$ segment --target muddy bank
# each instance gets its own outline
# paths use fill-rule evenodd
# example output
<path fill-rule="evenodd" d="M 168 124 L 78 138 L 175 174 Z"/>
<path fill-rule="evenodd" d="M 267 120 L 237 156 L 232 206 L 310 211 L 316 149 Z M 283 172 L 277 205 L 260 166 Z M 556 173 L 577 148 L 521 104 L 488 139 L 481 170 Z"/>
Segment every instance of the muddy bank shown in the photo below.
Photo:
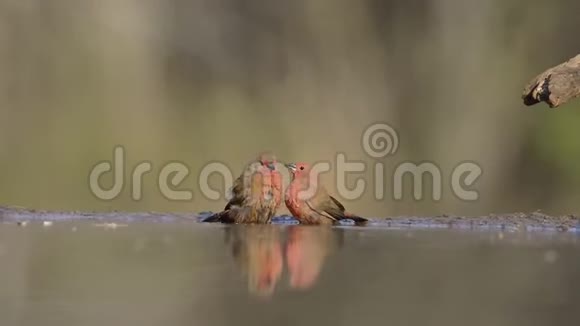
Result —
<path fill-rule="evenodd" d="M 393 227 L 418 227 L 431 228 L 436 227 L 447 228 L 470 229 L 503 229 L 517 231 L 552 230 L 555 231 L 569 231 L 576 232 L 580 231 L 579 217 L 573 214 L 560 216 L 552 216 L 539 212 L 526 213 L 490 214 L 491 215 L 472 217 L 458 216 L 447 216 L 447 215 L 431 217 L 398 217 L 381 219 L 381 223 Z"/>
<path fill-rule="evenodd" d="M 177 213 L 155 212 L 121 212 L 117 211 L 105 212 L 65 211 L 48 211 L 22 208 L 18 207 L 5 207 L 0 206 L 0 222 L 21 222 L 26 221 L 30 222 L 39 221 L 51 221 L 55 222 L 62 221 L 84 221 L 107 222 L 125 223 L 138 222 L 156 222 L 161 223 L 184 222 L 196 222 L 209 213 Z"/>
<path fill-rule="evenodd" d="M 441 228 L 484 230 L 487 229 L 503 229 L 515 231 L 523 231 L 546 230 L 580 232 L 580 218 L 575 215 L 552 216 L 539 212 L 526 213 L 494 214 L 473 217 L 459 216 L 446 216 L 448 215 L 429 217 L 403 216 L 380 218 L 371 218 L 370 226 L 395 229 L 406 228 L 424 229 Z M 102 223 L 133 223 L 138 222 L 161 223 L 193 223 L 200 222 L 212 212 L 192 213 L 140 212 L 93 212 L 71 211 L 46 211 L 14 207 L 0 207 L 0 223 L 39 222 L 50 221 L 54 222 L 81 221 L 90 221 Z M 298 223 L 291 217 L 286 215 L 273 218 L 273 224 L 294 224 Z"/>

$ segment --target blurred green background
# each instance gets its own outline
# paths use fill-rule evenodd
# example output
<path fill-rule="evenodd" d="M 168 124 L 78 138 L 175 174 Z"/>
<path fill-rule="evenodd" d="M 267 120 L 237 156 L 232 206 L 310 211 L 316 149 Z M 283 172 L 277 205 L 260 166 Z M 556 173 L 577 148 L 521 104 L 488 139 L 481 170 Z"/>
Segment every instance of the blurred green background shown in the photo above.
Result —
<path fill-rule="evenodd" d="M 576 0 L 534 1 L 513 0 L 415 1 L 360 0 L 307 1 L 205 0 L 126 1 L 0 0 L 0 204 L 44 209 L 201 211 L 222 209 L 225 201 L 207 201 L 199 190 L 197 175 L 206 162 L 223 161 L 236 173 L 261 150 L 271 149 L 283 160 L 312 161 L 333 160 L 336 153 L 345 153 L 349 159 L 387 165 L 385 200 L 376 201 L 370 189 L 362 199 L 344 202 L 351 211 L 373 216 L 446 213 L 475 214 L 543 209 L 551 214 L 580 212 L 580 128 L 580 100 L 554 111 L 543 105 L 526 109 L 519 98 L 524 85 L 539 72 L 580 53 L 580 2 Z M 151 161 L 154 170 L 144 178 L 143 200 L 133 202 L 129 185 L 116 200 L 102 201 L 92 196 L 88 183 L 89 170 L 100 161 L 111 160 L 114 146 L 123 145 L 127 155 L 125 176 L 128 183 L 133 166 L 142 161 Z M 390 179 L 395 165 L 405 161 L 438 163 L 443 175 L 443 200 L 413 200 L 410 187 L 403 201 L 393 201 Z M 360 145 L 364 128 L 376 122 L 387 122 L 399 131 L 399 152 L 378 161 L 367 156 Z M 168 201 L 158 190 L 156 178 L 161 167 L 169 161 L 185 162 L 192 171 L 181 187 L 193 190 L 194 199 L 186 202 Z M 460 161 L 475 161 L 485 170 L 475 187 L 481 195 L 477 202 L 464 202 L 455 197 L 449 187 L 450 172 Z M 211 183 L 219 186 L 221 178 L 214 176 Z M 102 185 L 111 184 L 112 176 L 105 177 Z M 371 184 L 371 167 L 364 177 Z"/>

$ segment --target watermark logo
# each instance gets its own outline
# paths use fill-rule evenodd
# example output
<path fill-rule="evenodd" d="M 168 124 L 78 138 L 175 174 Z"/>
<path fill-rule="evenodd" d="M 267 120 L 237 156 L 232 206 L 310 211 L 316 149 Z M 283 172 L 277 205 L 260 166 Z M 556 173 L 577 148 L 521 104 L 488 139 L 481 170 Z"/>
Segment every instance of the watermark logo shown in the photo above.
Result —
<path fill-rule="evenodd" d="M 372 125 L 365 129 L 362 136 L 362 146 L 366 154 L 375 159 L 381 158 L 385 158 L 386 156 L 393 155 L 397 152 L 399 145 L 399 136 L 395 129 L 385 123 L 378 123 Z"/>
<path fill-rule="evenodd" d="M 475 162 L 468 160 L 458 162 L 451 171 L 443 171 L 435 162 L 427 160 L 416 162 L 407 161 L 396 164 L 393 170 L 388 171 L 384 162 L 397 154 L 400 144 L 400 139 L 396 129 L 386 123 L 376 123 L 363 130 L 361 137 L 361 146 L 372 162 L 348 160 L 345 153 L 337 153 L 332 161 L 317 162 L 310 167 L 309 178 L 314 181 L 298 195 L 302 198 L 309 198 L 316 195 L 319 175 L 333 171 L 339 196 L 348 200 L 354 200 L 360 198 L 370 190 L 376 200 L 385 200 L 387 186 L 392 186 L 391 193 L 393 200 L 403 200 L 406 195 L 412 194 L 412 198 L 417 201 L 429 198 L 434 201 L 441 200 L 444 187 L 448 185 L 455 197 L 464 201 L 474 201 L 479 199 L 479 192 L 474 188 L 484 170 Z M 149 161 L 144 161 L 129 169 L 125 163 L 127 152 L 124 147 L 118 146 L 113 149 L 113 161 L 102 161 L 93 166 L 89 173 L 89 187 L 92 194 L 102 200 L 113 200 L 119 197 L 126 188 L 125 183 L 129 178 L 131 199 L 138 201 L 142 199 L 144 177 L 153 172 L 153 164 Z M 210 200 L 221 200 L 231 198 L 229 193 L 236 176 L 225 163 L 213 161 L 204 165 L 196 177 L 201 195 Z M 158 190 L 167 200 L 178 201 L 191 201 L 194 197 L 193 191 L 182 186 L 187 178 L 192 175 L 190 168 L 183 162 L 173 161 L 162 166 L 155 179 Z M 361 176 L 356 179 L 352 188 L 347 187 L 347 174 L 360 174 L 371 171 L 372 176 L 370 182 Z M 215 174 L 221 176 L 226 192 L 213 189 L 208 179 Z M 113 178 L 112 186 L 106 189 L 101 185 L 100 180 L 105 174 L 112 174 Z M 285 186 L 289 183 L 289 174 L 282 173 Z M 427 184 L 431 185 L 430 189 L 426 189 Z"/>

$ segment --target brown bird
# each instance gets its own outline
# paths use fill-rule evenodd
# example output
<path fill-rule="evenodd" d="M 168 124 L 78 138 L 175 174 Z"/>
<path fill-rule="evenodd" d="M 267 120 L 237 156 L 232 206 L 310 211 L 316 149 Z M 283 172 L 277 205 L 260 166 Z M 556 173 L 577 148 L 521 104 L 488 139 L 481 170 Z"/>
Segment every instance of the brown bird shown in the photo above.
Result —
<path fill-rule="evenodd" d="M 280 204 L 282 196 L 282 181 L 280 173 L 276 168 L 276 159 L 271 153 L 264 153 L 257 160 L 248 164 L 242 174 L 235 181 L 232 190 L 232 197 L 227 204 L 222 212 L 217 213 L 204 220 L 204 222 L 239 223 L 252 224 L 266 224 L 270 222 Z"/>
<path fill-rule="evenodd" d="M 317 178 L 311 178 L 310 174 L 311 168 L 307 163 L 290 163 L 285 165 L 289 170 L 292 176 L 292 180 L 286 191 L 285 203 L 290 212 L 299 220 L 301 224 L 333 224 L 344 219 L 350 219 L 354 221 L 356 225 L 365 225 L 368 221 L 367 219 L 347 213 L 344 206 L 336 199 L 328 194 L 327 190 L 323 186 L 318 184 Z"/>

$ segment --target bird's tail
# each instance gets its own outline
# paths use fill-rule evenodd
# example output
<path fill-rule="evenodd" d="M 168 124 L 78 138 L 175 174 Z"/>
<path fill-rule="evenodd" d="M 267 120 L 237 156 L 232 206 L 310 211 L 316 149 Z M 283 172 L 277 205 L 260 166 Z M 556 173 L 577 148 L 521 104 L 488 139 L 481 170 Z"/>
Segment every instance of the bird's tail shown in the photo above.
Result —
<path fill-rule="evenodd" d="M 356 226 L 366 226 L 369 221 L 368 219 L 358 216 L 350 214 L 346 213 L 348 214 L 345 214 L 346 218 L 350 219 L 354 221 Z"/>
<path fill-rule="evenodd" d="M 224 210 L 224 211 L 217 213 L 214 214 L 204 219 L 203 222 L 212 223 L 219 223 L 217 222 L 226 223 L 233 223 L 232 219 L 230 215 L 230 210 Z"/>
<path fill-rule="evenodd" d="M 216 213 L 202 220 L 202 222 L 213 223 L 220 222 L 220 213 Z"/>

